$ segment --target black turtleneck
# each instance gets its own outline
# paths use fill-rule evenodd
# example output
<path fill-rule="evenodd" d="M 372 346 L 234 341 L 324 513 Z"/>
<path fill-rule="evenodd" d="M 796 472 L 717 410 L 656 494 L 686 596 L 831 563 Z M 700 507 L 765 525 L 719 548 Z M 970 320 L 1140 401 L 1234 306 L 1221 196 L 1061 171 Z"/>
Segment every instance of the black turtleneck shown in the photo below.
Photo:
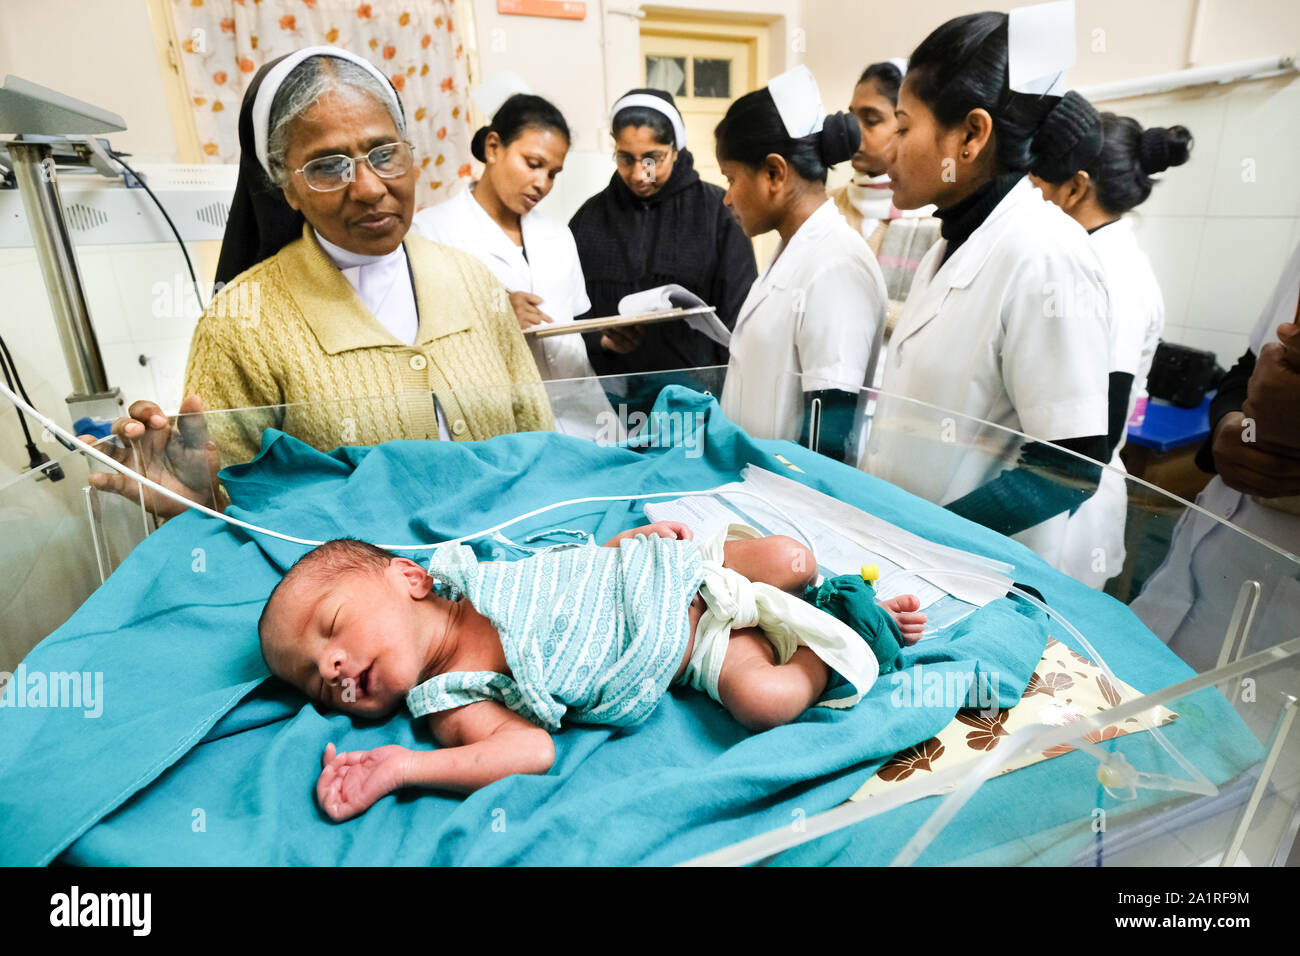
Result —
<path fill-rule="evenodd" d="M 724 189 L 699 179 L 689 150 L 680 150 L 668 181 L 653 195 L 643 199 L 630 190 L 616 171 L 606 188 L 586 201 L 569 222 L 577 247 L 592 309 L 578 319 L 616 315 L 619 300 L 627 294 L 673 283 L 681 285 L 715 307 L 720 320 L 731 329 L 757 272 L 752 244 L 723 203 Z M 584 335 L 593 367 L 600 376 L 726 364 L 728 351 L 680 321 L 646 326 L 641 346 L 625 356 L 602 348 L 598 332 Z"/>
<path fill-rule="evenodd" d="M 987 218 L 1002 200 L 1024 176 L 1024 172 L 1014 172 L 1000 175 L 985 183 L 968 196 L 949 207 L 935 212 L 935 217 L 941 220 L 941 236 L 948 242 L 944 259 L 945 263 L 953 254 Z"/>

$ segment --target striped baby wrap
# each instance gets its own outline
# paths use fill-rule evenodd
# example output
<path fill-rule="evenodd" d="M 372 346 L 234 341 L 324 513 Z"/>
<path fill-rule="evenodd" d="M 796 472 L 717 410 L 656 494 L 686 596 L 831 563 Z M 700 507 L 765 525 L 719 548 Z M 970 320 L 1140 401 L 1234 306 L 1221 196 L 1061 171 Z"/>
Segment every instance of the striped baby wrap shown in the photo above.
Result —
<path fill-rule="evenodd" d="M 549 731 L 559 730 L 562 717 L 578 723 L 631 726 L 646 720 L 666 690 L 687 649 L 690 636 L 688 609 L 703 577 L 699 551 L 693 542 L 637 535 L 613 548 L 583 546 L 548 550 L 517 561 L 478 562 L 467 547 L 436 551 L 428 569 L 440 594 L 453 600 L 463 596 L 497 628 L 511 676 L 487 671 L 439 673 L 407 693 L 407 706 L 416 718 L 482 700 L 495 700 Z"/>

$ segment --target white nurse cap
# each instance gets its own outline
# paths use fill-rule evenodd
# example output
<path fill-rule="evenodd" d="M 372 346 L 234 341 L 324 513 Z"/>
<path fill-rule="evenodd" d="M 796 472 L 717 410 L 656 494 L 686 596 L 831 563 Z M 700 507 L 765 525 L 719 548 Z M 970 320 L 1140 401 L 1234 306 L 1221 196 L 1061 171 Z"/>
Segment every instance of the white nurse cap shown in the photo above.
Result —
<path fill-rule="evenodd" d="M 808 67 L 801 65 L 773 78 L 767 85 L 788 135 L 793 139 L 802 138 L 821 131 L 826 115 L 816 81 Z"/>
<path fill-rule="evenodd" d="M 497 112 L 507 99 L 516 94 L 532 94 L 532 90 L 518 74 L 510 71 L 501 71 L 492 74 L 470 91 L 469 96 L 490 123 Z"/>
<path fill-rule="evenodd" d="M 1061 95 L 1066 91 L 1066 71 L 1076 63 L 1075 32 L 1075 0 L 1058 0 L 1054 2 L 1013 9 L 1008 18 L 1009 72 L 1009 87 L 1017 93 Z"/>

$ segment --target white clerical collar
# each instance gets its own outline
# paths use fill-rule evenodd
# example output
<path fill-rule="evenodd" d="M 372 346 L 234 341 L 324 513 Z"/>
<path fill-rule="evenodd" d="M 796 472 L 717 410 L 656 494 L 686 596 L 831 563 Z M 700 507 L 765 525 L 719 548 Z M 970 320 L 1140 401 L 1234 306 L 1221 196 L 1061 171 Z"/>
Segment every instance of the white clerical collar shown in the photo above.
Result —
<path fill-rule="evenodd" d="M 354 289 L 359 299 L 381 325 L 388 329 L 398 340 L 408 345 L 414 344 L 418 333 L 418 313 L 404 247 L 400 245 L 391 253 L 381 256 L 366 255 L 348 251 L 326 240 L 313 230 L 315 236 L 323 251 Z"/>
<path fill-rule="evenodd" d="M 399 260 L 405 256 L 403 248 L 400 244 L 394 251 L 386 255 L 369 255 L 352 252 L 333 243 L 323 237 L 313 229 L 313 233 L 318 243 L 337 268 L 341 270 Z"/>

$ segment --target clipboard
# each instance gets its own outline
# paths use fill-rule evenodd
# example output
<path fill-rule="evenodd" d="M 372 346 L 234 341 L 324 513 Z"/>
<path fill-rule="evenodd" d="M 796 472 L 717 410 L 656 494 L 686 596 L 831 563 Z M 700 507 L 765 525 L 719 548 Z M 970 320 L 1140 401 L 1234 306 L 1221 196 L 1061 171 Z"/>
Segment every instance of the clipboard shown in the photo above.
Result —
<path fill-rule="evenodd" d="M 523 330 L 525 336 L 539 339 L 568 334 L 602 331 L 608 329 L 651 324 L 704 314 L 714 313 L 714 306 L 703 305 L 698 307 L 671 309 L 629 316 L 619 315 L 577 321 L 560 325 L 539 324 Z"/>

